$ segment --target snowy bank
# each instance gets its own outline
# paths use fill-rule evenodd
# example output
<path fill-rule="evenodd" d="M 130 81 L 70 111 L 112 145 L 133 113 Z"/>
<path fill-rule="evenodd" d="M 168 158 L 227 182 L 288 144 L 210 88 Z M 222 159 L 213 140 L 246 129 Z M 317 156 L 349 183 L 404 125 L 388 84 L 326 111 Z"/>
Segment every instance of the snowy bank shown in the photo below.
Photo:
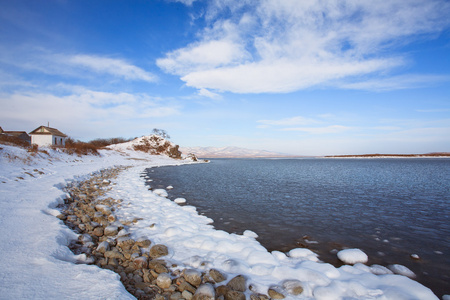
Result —
<path fill-rule="evenodd" d="M 329 264 L 320 262 L 316 254 L 306 249 L 294 249 L 287 253 L 275 251 L 269 252 L 256 241 L 256 234 L 247 230 L 243 236 L 213 229 L 212 220 L 198 214 L 194 206 L 181 206 L 165 197 L 170 191 L 150 192 L 142 177 L 145 168 L 166 165 L 176 165 L 188 162 L 133 151 L 127 146 L 117 146 L 116 150 L 102 150 L 100 157 L 93 156 L 75 157 L 49 149 L 50 155 L 40 153 L 31 158 L 25 150 L 0 144 L 0 223 L 2 227 L 0 250 L 0 265 L 2 269 L 0 288 L 1 297 L 7 299 L 19 298 L 38 299 L 133 299 L 120 282 L 118 274 L 92 265 L 76 264 L 78 258 L 67 247 L 70 241 L 79 238 L 56 217 L 60 212 L 54 208 L 66 197 L 61 189 L 72 181 L 85 179 L 94 171 L 119 165 L 132 167 L 119 174 L 106 196 L 121 200 L 121 208 L 115 211 L 118 218 L 139 220 L 128 229 L 134 239 L 146 237 L 154 244 L 165 244 L 168 248 L 168 255 L 163 258 L 176 269 L 191 269 L 206 273 L 212 269 L 219 270 L 226 278 L 224 285 L 239 275 L 245 279 L 248 299 L 253 292 L 290 299 L 438 299 L 429 289 L 405 276 L 392 274 L 390 270 L 381 266 L 368 266 L 358 263 L 337 268 Z M 208 285 L 202 288 L 206 294 L 214 293 L 214 289 Z"/>
<path fill-rule="evenodd" d="M 2 277 L 0 281 L 0 299 L 133 299 L 120 282 L 117 274 L 91 265 L 75 264 L 77 259 L 67 246 L 71 240 L 78 237 L 54 216 L 60 213 L 55 208 L 66 196 L 61 190 L 68 182 L 88 177 L 91 172 L 118 165 L 146 166 L 144 167 L 181 164 L 185 161 L 174 160 L 164 156 L 151 156 L 145 153 L 124 151 L 120 153 L 108 150 L 101 150 L 101 156 L 73 156 L 50 149 L 45 149 L 50 155 L 40 152 L 32 156 L 25 149 L 0 144 L 0 224 L 1 228 L 0 259 L 0 266 L 2 270 Z"/>

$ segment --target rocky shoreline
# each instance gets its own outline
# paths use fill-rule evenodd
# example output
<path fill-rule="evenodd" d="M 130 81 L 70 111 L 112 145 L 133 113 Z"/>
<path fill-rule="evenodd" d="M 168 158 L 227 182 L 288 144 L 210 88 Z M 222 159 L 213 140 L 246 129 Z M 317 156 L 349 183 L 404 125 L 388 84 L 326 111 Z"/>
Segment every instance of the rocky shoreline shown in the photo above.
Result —
<path fill-rule="evenodd" d="M 129 234 L 129 229 L 139 219 L 125 220 L 118 219 L 115 213 L 121 206 L 122 199 L 114 199 L 105 195 L 111 189 L 112 181 L 122 171 L 128 167 L 118 167 L 99 171 L 86 180 L 69 184 L 64 189 L 68 196 L 59 207 L 61 214 L 57 217 L 80 236 L 78 240 L 70 243 L 69 248 L 78 255 L 79 263 L 95 264 L 99 267 L 113 271 L 120 275 L 120 279 L 127 291 L 139 299 L 177 300 L 182 299 L 206 300 L 221 299 L 227 300 L 236 299 L 246 299 L 246 294 L 253 300 L 278 299 L 282 299 L 286 297 L 275 287 L 268 290 L 268 295 L 253 293 L 244 276 L 238 275 L 231 279 L 217 269 L 211 269 L 206 272 L 201 272 L 195 269 L 181 269 L 176 264 L 168 265 L 164 258 L 169 252 L 167 246 L 160 244 L 153 244 L 151 240 L 144 238 L 132 239 Z M 287 282 L 285 288 L 295 295 L 302 293 L 303 289 L 298 281 Z"/>

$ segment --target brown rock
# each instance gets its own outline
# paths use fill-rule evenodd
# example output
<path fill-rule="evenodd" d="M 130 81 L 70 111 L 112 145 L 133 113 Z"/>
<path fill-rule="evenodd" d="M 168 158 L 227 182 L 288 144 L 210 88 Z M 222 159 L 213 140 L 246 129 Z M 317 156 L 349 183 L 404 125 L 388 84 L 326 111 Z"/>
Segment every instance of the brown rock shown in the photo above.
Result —
<path fill-rule="evenodd" d="M 237 291 L 231 290 L 227 292 L 225 296 L 225 300 L 244 300 L 246 299 L 246 295 L 245 297 L 244 293 Z"/>
<path fill-rule="evenodd" d="M 142 257 L 142 256 L 134 259 L 133 263 L 133 267 L 136 269 L 146 269 L 148 266 L 148 261 L 146 257 Z"/>
<path fill-rule="evenodd" d="M 148 268 L 153 269 L 156 273 L 160 274 L 161 273 L 168 273 L 169 271 L 165 265 L 164 265 L 163 261 L 157 260 L 151 260 L 148 264 Z"/>
<path fill-rule="evenodd" d="M 168 249 L 165 245 L 160 244 L 153 246 L 150 250 L 150 257 L 153 258 L 157 258 L 168 255 Z"/>
<path fill-rule="evenodd" d="M 246 280 L 244 276 L 240 275 L 239 275 L 235 277 L 228 282 L 227 286 L 231 289 L 236 291 L 245 292 L 247 288 L 246 284 Z"/>
<path fill-rule="evenodd" d="M 201 274 L 199 271 L 192 269 L 187 269 L 183 271 L 183 276 L 186 280 L 186 281 L 194 286 L 198 287 L 202 283 L 202 279 Z"/>
<path fill-rule="evenodd" d="M 213 280 L 217 283 L 219 283 L 225 280 L 226 280 L 226 276 L 221 273 L 221 272 L 216 269 L 211 269 L 209 272 L 209 274 Z"/>
<path fill-rule="evenodd" d="M 268 293 L 269 296 L 273 299 L 283 299 L 286 297 L 280 292 L 276 290 L 278 289 L 274 288 L 269 288 Z"/>
<path fill-rule="evenodd" d="M 172 281 L 169 274 L 167 273 L 162 273 L 160 274 L 159 274 L 156 280 L 156 283 L 160 288 L 165 289 L 169 288 L 171 285 Z"/>
<path fill-rule="evenodd" d="M 96 227 L 93 231 L 93 233 L 94 235 L 99 237 L 103 236 L 104 232 L 104 231 L 103 227 Z"/>
<path fill-rule="evenodd" d="M 228 286 L 224 285 L 216 287 L 215 292 L 216 290 L 216 296 L 224 296 L 228 293 L 227 292 L 231 290 Z"/>

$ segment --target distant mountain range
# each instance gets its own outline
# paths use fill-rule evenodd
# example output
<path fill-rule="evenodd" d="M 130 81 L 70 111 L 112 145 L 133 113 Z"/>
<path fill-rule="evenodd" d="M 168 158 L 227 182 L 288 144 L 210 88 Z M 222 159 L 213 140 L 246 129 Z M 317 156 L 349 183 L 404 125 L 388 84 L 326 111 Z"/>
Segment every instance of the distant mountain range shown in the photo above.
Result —
<path fill-rule="evenodd" d="M 294 157 L 296 156 L 283 153 L 267 151 L 263 150 L 255 150 L 237 147 L 180 147 L 180 151 L 184 154 L 193 153 L 200 158 L 259 158 L 282 157 Z"/>

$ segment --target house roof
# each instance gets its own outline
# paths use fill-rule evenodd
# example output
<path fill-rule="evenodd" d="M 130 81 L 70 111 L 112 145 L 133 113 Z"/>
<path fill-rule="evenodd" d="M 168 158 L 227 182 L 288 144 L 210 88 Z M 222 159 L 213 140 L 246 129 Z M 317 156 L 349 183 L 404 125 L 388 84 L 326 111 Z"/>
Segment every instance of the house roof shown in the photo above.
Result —
<path fill-rule="evenodd" d="M 23 134 L 27 135 L 28 137 L 28 133 L 24 131 L 2 131 L 2 133 L 13 136 L 19 136 Z"/>
<path fill-rule="evenodd" d="M 53 135 L 63 137 L 68 137 L 57 129 L 44 126 L 40 126 L 28 134 L 33 135 Z"/>

